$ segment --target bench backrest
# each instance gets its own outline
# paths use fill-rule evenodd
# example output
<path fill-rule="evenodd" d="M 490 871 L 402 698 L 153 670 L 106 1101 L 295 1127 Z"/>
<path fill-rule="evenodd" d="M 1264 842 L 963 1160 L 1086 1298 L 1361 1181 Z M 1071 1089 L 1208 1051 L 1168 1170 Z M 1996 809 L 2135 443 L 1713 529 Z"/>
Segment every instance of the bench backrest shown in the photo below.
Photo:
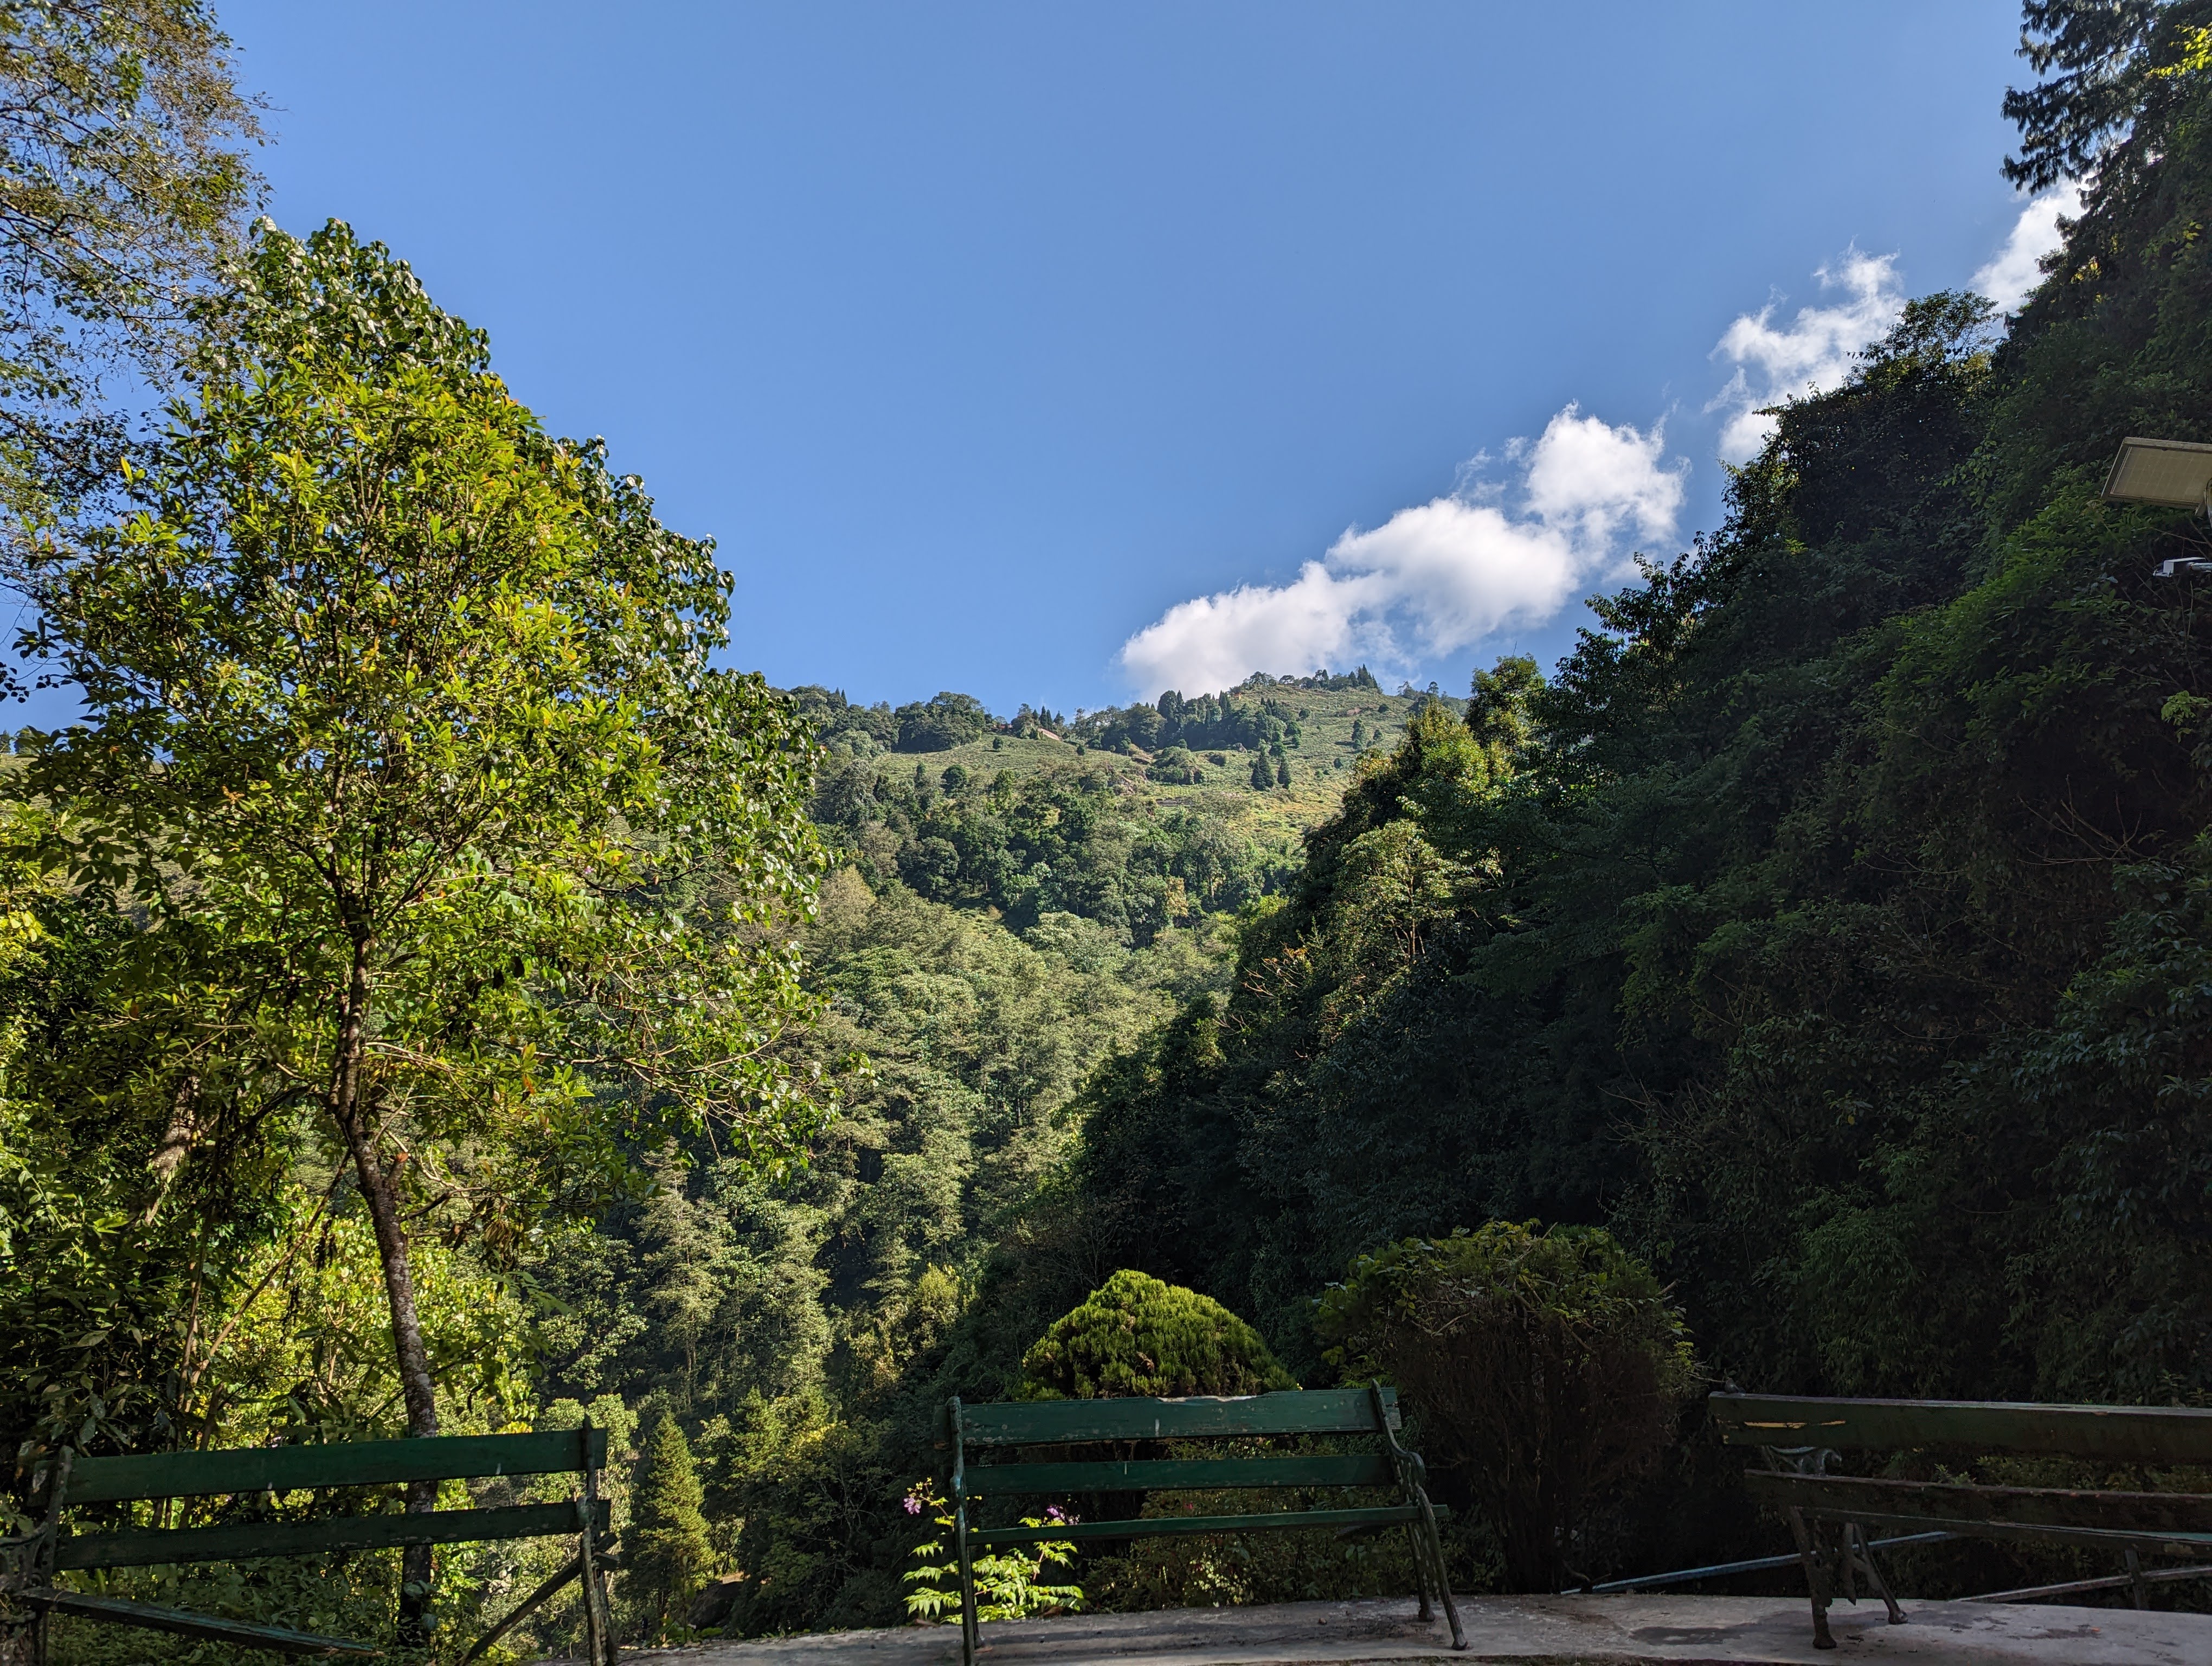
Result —
<path fill-rule="evenodd" d="M 1243 1397 L 1138 1398 L 1008 1402 L 970 1406 L 956 1402 L 960 1443 L 966 1448 L 1064 1444 L 1111 1439 L 1165 1439 L 1336 1433 L 1379 1433 L 1370 1389 L 1291 1390 Z M 1383 1388 L 1380 1393 L 1389 1427 L 1400 1427 L 1395 1389 Z"/>
<path fill-rule="evenodd" d="M 2212 1411 L 2172 1408 L 1807 1397 L 1714 1394 L 1708 1404 L 1725 1444 L 1745 1446 L 1826 1447 L 1841 1450 L 1954 1447 L 1981 1453 L 2020 1453 L 2158 1464 L 2212 1464 Z"/>
<path fill-rule="evenodd" d="M 606 1431 L 581 1428 L 574 1431 L 421 1438 L 75 1459 L 70 1470 L 64 1499 L 70 1505 L 119 1501 L 336 1487 L 599 1469 L 606 1460 Z"/>
<path fill-rule="evenodd" d="M 965 1462 L 968 1452 L 1016 1446 L 1048 1446 L 1106 1440 L 1164 1440 L 1324 1434 L 1379 1434 L 1400 1426 L 1395 1389 L 1380 1389 L 1384 1421 L 1379 1426 L 1370 1389 L 1284 1391 L 1238 1398 L 1129 1398 L 966 1405 L 956 1400 L 949 1406 L 963 1467 L 955 1485 L 966 1495 L 1201 1489 L 1389 1486 L 1397 1477 L 1390 1452 L 1202 1457 L 1192 1459 Z"/>

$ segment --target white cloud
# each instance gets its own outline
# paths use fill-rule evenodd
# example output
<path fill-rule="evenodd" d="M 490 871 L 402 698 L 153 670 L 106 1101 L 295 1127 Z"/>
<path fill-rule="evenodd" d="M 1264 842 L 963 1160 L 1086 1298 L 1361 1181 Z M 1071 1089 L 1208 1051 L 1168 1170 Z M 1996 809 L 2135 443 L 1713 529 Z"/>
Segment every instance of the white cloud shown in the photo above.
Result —
<path fill-rule="evenodd" d="M 2003 248 L 1974 275 L 1970 286 L 1992 301 L 2002 313 L 2015 311 L 2042 280 L 2040 260 L 2061 244 L 2060 217 L 2077 218 L 2082 206 L 2080 184 L 2066 180 L 2025 203 Z"/>
<path fill-rule="evenodd" d="M 1288 672 L 1366 660 L 1384 666 L 1457 653 L 1505 629 L 1547 620 L 1594 580 L 1618 576 L 1626 536 L 1658 544 L 1672 537 L 1683 501 L 1686 464 L 1666 460 L 1661 427 L 1613 426 L 1569 404 L 1534 442 L 1515 441 L 1504 455 L 1520 471 L 1511 487 L 1484 475 L 1492 459 L 1472 459 L 1451 493 L 1398 513 L 1370 531 L 1349 529 L 1287 585 L 1243 587 L 1180 603 L 1124 643 L 1119 659 L 1130 678 L 1150 695 L 1173 685 L 1193 692 L 1231 686 L 1255 671 Z M 1783 319 L 1779 299 L 1733 320 L 1712 351 L 1734 368 L 1726 385 L 1705 409 L 1723 413 L 1718 450 L 1732 461 L 1753 456 L 1773 429 L 1760 409 L 1842 386 L 1857 365 L 1859 353 L 1897 323 L 1905 299 L 1895 255 L 1869 255 L 1853 248 L 1815 274 L 1822 296 Z M 2010 311 L 2040 282 L 2039 259 L 2059 242 L 2058 220 L 2080 213 L 2080 188 L 2069 181 L 2024 203 L 2005 245 L 1973 277 L 1972 287 Z"/>
<path fill-rule="evenodd" d="M 1554 615 L 1592 578 L 1620 567 L 1619 534 L 1628 529 L 1653 542 L 1672 537 L 1684 496 L 1684 464 L 1667 464 L 1661 427 L 1612 426 L 1570 405 L 1557 414 L 1534 443 L 1517 442 L 1507 454 L 1522 464 L 1519 511 L 1500 507 L 1504 494 L 1496 486 L 1469 486 L 1396 514 L 1370 531 L 1347 530 L 1318 561 L 1307 562 L 1294 581 L 1279 587 L 1248 586 L 1178 604 L 1123 644 L 1122 667 L 1149 698 L 1169 686 L 1194 692 L 1232 686 L 1255 671 L 1296 672 L 1364 660 L 1395 664 L 1409 651 L 1428 658 L 1457 652 L 1510 625 L 1534 623 Z"/>
<path fill-rule="evenodd" d="M 1775 323 L 1776 303 L 1736 318 L 1713 350 L 1735 363 L 1735 374 L 1707 409 L 1728 411 L 1718 444 L 1722 456 L 1738 461 L 1754 454 L 1772 430 L 1774 419 L 1759 415 L 1760 409 L 1806 392 L 1829 391 L 1846 380 L 1859 350 L 1887 331 L 1902 313 L 1905 298 L 1893 255 L 1873 257 L 1851 249 L 1837 265 L 1822 266 L 1815 275 L 1823 290 L 1841 291 L 1841 297 L 1831 305 L 1803 307 L 1785 325 Z"/>

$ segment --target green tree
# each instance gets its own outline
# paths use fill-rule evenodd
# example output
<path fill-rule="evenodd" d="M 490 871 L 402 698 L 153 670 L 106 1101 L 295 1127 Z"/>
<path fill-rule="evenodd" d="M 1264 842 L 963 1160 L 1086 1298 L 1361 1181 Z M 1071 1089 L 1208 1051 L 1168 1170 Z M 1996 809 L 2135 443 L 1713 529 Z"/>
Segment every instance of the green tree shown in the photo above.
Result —
<path fill-rule="evenodd" d="M 665 1640 L 672 1611 L 680 1609 L 712 1571 L 712 1549 L 702 1511 L 703 1493 L 688 1442 L 674 1418 L 664 1411 L 647 1438 L 633 1484 L 629 1522 L 624 1535 L 624 1592 L 651 1613 L 654 1638 Z"/>
<path fill-rule="evenodd" d="M 1032 1397 L 1079 1399 L 1126 1396 L 1237 1395 L 1297 1387 L 1255 1329 L 1213 1299 L 1132 1270 L 1117 1272 L 1076 1308 L 1054 1322 L 1023 1358 L 1024 1390 Z"/>
<path fill-rule="evenodd" d="M 2004 162 L 2004 174 L 2016 185 L 2039 191 L 2064 178 L 2081 178 L 2094 173 L 2105 157 L 2112 134 L 2132 119 L 2146 90 L 2147 67 L 2142 50 L 2166 14 L 2169 27 L 2182 21 L 2171 14 L 2195 13 L 2195 7 L 2168 5 L 2165 0 L 2028 0 L 2023 9 L 2021 53 L 2044 80 L 2031 88 L 2007 90 L 2002 112 L 2022 130 L 2020 152 Z"/>
<path fill-rule="evenodd" d="M 1274 772 L 1269 766 L 1267 756 L 1263 753 L 1255 753 L 1249 770 L 1249 777 L 1252 787 L 1256 790 L 1263 792 L 1269 790 L 1274 783 Z"/>
<path fill-rule="evenodd" d="M 1516 757 L 1528 745 L 1534 727 L 1532 705 L 1543 686 L 1543 678 L 1533 658 L 1527 656 L 1503 656 L 1490 671 L 1476 670 L 1465 722 L 1484 745 L 1493 749 L 1502 760 Z"/>
<path fill-rule="evenodd" d="M 707 546 L 661 528 L 635 478 L 612 475 L 599 448 L 551 440 L 488 369 L 483 337 L 436 309 L 402 264 L 336 223 L 302 243 L 267 228 L 258 242 L 229 338 L 128 471 L 129 515 L 47 521 L 30 575 L 42 617 L 21 646 L 59 662 L 84 696 L 87 721 L 52 738 L 15 787 L 63 808 L 42 860 L 137 898 L 156 922 L 124 965 L 141 1011 L 167 1016 L 176 1045 L 250 1078 L 262 1110 L 310 1110 L 346 1158 L 375 1232 L 408 1433 L 438 1432 L 438 1384 L 417 1316 L 410 1235 L 428 1229 L 506 1262 L 544 1216 L 592 1208 L 631 1184 L 622 1137 L 708 1126 L 765 1164 L 785 1162 L 817 1114 L 769 1046 L 812 1011 L 783 921 L 805 905 L 818 856 L 804 812 L 813 747 L 787 704 L 759 682 L 708 668 L 725 635 L 726 585 Z M 410 1556 L 409 1608 L 420 1617 L 428 1559 Z"/>
<path fill-rule="evenodd" d="M 990 728 L 992 719 L 981 703 L 972 696 L 944 690 L 929 701 L 901 707 L 895 712 L 897 723 L 896 749 L 908 753 L 946 751 L 977 739 Z"/>
<path fill-rule="evenodd" d="M 243 220 L 260 187 L 245 150 L 258 137 L 253 107 L 233 86 L 228 43 L 200 0 L 17 0 L 0 10 L 0 240 L 10 275 L 0 298 L 0 497 L 19 510 L 52 492 L 68 496 L 97 486 L 112 468 L 121 425 L 98 410 L 103 374 L 120 368 L 163 380 L 190 337 L 188 313 L 237 246 Z"/>

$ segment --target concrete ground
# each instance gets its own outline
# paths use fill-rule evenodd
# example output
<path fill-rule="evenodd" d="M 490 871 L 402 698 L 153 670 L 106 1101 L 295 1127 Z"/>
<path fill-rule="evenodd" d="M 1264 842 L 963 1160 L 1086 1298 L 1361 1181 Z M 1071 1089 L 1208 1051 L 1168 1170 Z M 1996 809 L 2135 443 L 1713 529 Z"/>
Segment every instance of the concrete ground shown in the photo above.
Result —
<path fill-rule="evenodd" d="M 1625 1595 L 1458 1598 L 1470 1648 L 1455 1655 L 1442 1619 L 1424 1626 L 1408 1599 L 1055 1618 L 984 1626 L 978 1666 L 1314 1666 L 1421 1661 L 1513 1662 L 1553 1666 L 1620 1666 L 1620 1663 L 1796 1663 L 1820 1666 L 1857 1661 L 1919 1663 L 1919 1666 L 2212 1666 L 2212 1616 L 2036 1605 L 1905 1602 L 1906 1624 L 1889 1626 L 1879 1602 L 1832 1608 L 1836 1651 L 1814 1650 L 1805 1600 Z M 958 1632 L 950 1625 L 828 1633 L 624 1652 L 624 1663 L 711 1666 L 958 1666 Z"/>

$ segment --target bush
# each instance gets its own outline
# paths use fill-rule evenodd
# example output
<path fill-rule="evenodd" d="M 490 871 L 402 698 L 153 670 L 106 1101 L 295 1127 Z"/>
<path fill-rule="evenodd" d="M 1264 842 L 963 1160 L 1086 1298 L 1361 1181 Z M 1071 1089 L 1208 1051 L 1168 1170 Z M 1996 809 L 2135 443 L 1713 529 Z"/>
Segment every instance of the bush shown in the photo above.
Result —
<path fill-rule="evenodd" d="M 1152 781 L 1169 785 L 1188 785 L 1201 782 L 1204 777 L 1199 761 L 1189 751 L 1180 746 L 1170 746 L 1158 754 L 1146 769 L 1147 776 Z"/>
<path fill-rule="evenodd" d="M 1254 1329 L 1212 1299 L 1135 1271 L 1118 1271 L 1075 1309 L 1054 1323 L 1023 1359 L 1024 1386 L 1027 1397 L 1079 1399 L 1133 1396 L 1238 1395 L 1297 1387 Z"/>
<path fill-rule="evenodd" d="M 1601 1230 L 1494 1222 L 1438 1240 L 1407 1239 L 1355 1262 L 1346 1281 L 1322 1296 L 1316 1326 L 1348 1377 L 1389 1377 L 1421 1414 L 1426 1439 L 1438 1460 L 1458 1466 L 1503 1542 L 1508 1581 L 1515 1590 L 1557 1591 L 1567 1576 L 1571 1538 L 1618 1486 L 1648 1469 L 1672 1439 L 1674 1410 L 1694 1380 L 1692 1352 L 1680 1316 L 1651 1272 Z"/>

